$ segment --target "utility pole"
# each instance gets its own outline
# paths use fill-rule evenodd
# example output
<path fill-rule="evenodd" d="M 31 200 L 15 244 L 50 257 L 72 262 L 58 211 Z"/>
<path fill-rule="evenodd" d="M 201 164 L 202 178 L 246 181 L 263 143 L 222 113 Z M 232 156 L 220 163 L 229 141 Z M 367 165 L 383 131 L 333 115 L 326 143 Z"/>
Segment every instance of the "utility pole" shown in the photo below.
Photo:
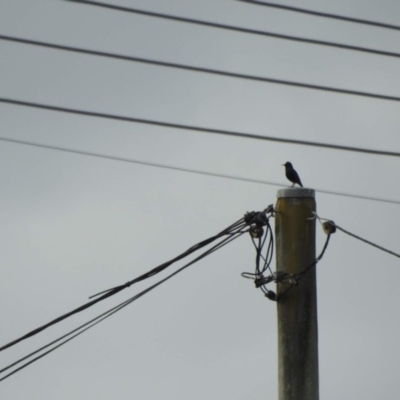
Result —
<path fill-rule="evenodd" d="M 277 304 L 278 326 L 278 383 L 279 400 L 319 400 L 318 342 L 316 278 L 316 268 L 310 268 L 301 278 L 297 285 L 284 293 L 291 285 L 287 283 L 279 283 L 277 289 L 278 300 Z M 315 261 L 315 218 L 311 219 L 316 211 L 315 190 L 304 188 L 290 187 L 284 189 L 280 189 L 277 194 L 275 235 L 276 239 L 276 252 L 277 270 L 290 274 L 297 274 L 301 272 Z"/>

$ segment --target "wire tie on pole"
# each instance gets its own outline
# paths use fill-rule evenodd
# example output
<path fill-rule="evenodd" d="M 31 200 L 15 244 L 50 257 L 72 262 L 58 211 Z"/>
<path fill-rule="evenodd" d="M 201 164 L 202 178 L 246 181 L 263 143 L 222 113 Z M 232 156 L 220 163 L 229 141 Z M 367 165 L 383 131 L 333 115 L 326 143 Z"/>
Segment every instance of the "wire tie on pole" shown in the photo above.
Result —
<path fill-rule="evenodd" d="M 334 221 L 322 218 L 321 219 L 315 211 L 312 211 L 313 216 L 309 218 L 306 219 L 311 220 L 313 220 L 318 219 L 322 226 L 325 233 L 328 234 L 328 235 L 336 232 L 336 225 L 334 222 Z M 321 222 L 323 220 L 326 222 Z"/>
<path fill-rule="evenodd" d="M 319 218 L 316 212 L 314 211 L 312 211 L 313 216 L 309 218 L 306 219 L 309 220 L 314 220 L 318 218 L 319 220 Z"/>

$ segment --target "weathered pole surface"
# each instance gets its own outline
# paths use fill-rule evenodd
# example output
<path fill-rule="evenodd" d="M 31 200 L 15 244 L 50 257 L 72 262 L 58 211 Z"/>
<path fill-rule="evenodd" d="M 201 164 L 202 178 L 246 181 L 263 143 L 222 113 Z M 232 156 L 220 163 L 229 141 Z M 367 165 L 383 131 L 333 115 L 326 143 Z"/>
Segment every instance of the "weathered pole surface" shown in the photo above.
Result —
<path fill-rule="evenodd" d="M 278 313 L 278 366 L 279 400 L 319 400 L 318 345 L 317 305 L 316 282 L 316 269 L 312 268 L 302 276 L 297 286 L 292 287 L 287 293 L 283 294 L 289 285 L 284 283 L 278 284 L 277 290 L 278 298 L 277 309 Z M 315 260 L 315 219 L 310 219 L 316 210 L 315 195 L 314 189 L 295 188 L 278 189 L 276 209 L 276 252 L 277 270 L 292 274 L 300 273 Z"/>

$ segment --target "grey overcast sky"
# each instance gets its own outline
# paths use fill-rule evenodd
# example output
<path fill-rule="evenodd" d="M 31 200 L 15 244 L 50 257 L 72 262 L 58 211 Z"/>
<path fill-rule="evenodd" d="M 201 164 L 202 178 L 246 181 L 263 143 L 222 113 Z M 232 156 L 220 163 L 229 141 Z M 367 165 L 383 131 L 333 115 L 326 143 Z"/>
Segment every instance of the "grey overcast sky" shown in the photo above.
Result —
<path fill-rule="evenodd" d="M 88 296 L 131 279 L 165 261 L 238 220 L 246 211 L 259 210 L 276 201 L 277 187 L 131 164 L 0 141 L 1 187 L 1 221 L 0 346 L 85 302 Z M 277 349 L 276 304 L 265 299 L 240 273 L 254 269 L 255 252 L 249 237 L 244 236 L 195 265 L 99 325 L 0 384 L 2 400 L 38 399 L 47 400 L 136 398 L 142 400 L 167 399 L 272 399 L 277 397 Z M 210 75 L 41 48 L 0 40 L 0 97 L 167 122 L 286 138 L 400 152 L 400 103 Z M 400 205 L 329 195 L 318 189 L 400 201 L 399 176 L 400 158 L 371 155 L 208 134 L 59 113 L 0 103 L 0 137 L 209 172 L 287 184 L 281 164 L 289 160 L 295 165 L 305 186 L 317 189 L 317 205 L 319 216 L 332 219 L 340 226 L 399 252 Z M 400 97 L 400 59 L 286 41 L 147 17 L 58 0 L 0 0 L 0 34 L 233 72 Z M 333 236 L 325 257 L 318 266 L 318 302 L 321 399 L 398 400 L 400 271 L 399 260 L 339 232 Z M 400 32 L 319 18 L 227 0 L 119 0 L 115 4 L 249 28 L 400 53 Z M 148 283 L 139 284 L 1 353 L 1 368 L 146 288 Z M 338 0 L 334 2 L 311 0 L 288 1 L 284 4 L 400 25 L 400 2 L 392 0 Z M 317 252 L 326 237 L 318 227 Z"/>

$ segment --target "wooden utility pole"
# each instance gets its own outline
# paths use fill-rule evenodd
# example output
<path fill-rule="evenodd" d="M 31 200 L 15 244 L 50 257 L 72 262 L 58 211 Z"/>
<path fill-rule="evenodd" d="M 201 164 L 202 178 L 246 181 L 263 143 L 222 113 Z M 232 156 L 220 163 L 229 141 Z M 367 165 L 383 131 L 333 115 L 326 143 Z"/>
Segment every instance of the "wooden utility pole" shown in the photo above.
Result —
<path fill-rule="evenodd" d="M 285 293 L 290 284 L 284 283 L 279 283 L 277 288 L 278 300 L 277 306 L 278 316 L 278 362 L 279 400 L 319 400 L 318 345 L 317 305 L 316 284 L 316 268 L 310 268 L 302 277 L 298 284 Z M 297 188 L 278 189 L 276 209 L 276 251 L 277 271 L 281 271 L 291 274 L 299 274 L 315 260 L 315 219 L 311 219 L 316 211 L 315 194 L 313 189 Z"/>

